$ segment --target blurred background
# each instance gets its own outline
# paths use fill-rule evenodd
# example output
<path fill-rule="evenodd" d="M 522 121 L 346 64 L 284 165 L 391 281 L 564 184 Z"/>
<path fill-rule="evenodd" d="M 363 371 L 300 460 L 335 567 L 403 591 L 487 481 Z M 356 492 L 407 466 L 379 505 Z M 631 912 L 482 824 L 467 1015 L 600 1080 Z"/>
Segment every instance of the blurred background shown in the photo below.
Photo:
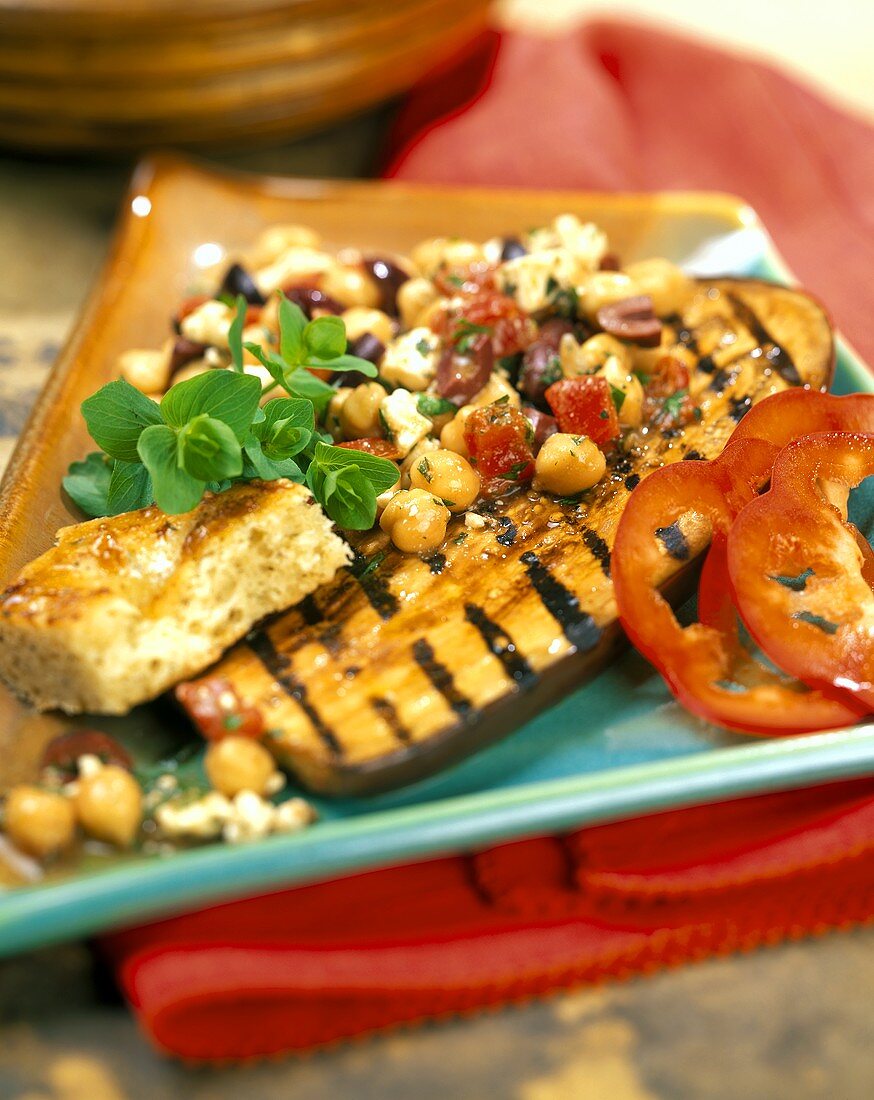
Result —
<path fill-rule="evenodd" d="M 105 254 L 118 202 L 137 151 L 156 145 L 178 144 L 227 166 L 288 175 L 357 177 L 377 174 L 388 128 L 407 87 L 486 25 L 557 36 L 588 14 L 651 20 L 774 60 L 853 113 L 874 116 L 874 5 L 868 0 L 635 0 L 499 0 L 191 0 L 0 0 L 0 348 L 0 470 Z M 718 961 L 620 986 L 565 995 L 543 1004 L 383 1039 L 296 1063 L 219 1074 L 189 1071 L 153 1056 L 81 944 L 54 949 L 0 964 L 0 1096 L 24 1100 L 106 1100 L 184 1097 L 211 1100 L 240 1095 L 297 1098 L 353 1094 L 364 1098 L 513 1097 L 522 1100 L 652 1100 L 726 1100 L 779 1097 L 861 1100 L 874 1094 L 869 1005 L 874 969 L 871 932 L 857 932 Z"/>

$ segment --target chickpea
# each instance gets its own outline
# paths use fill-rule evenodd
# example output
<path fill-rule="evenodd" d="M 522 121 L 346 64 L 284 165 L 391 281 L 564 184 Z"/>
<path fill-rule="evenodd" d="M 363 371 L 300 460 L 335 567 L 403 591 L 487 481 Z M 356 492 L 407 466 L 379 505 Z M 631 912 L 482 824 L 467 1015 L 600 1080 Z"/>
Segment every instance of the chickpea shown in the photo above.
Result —
<path fill-rule="evenodd" d="M 64 795 L 29 785 L 19 785 L 11 789 L 6 797 L 4 821 L 6 832 L 12 841 L 22 850 L 40 858 L 48 857 L 68 847 L 73 842 L 76 820 L 75 811 L 71 803 Z"/>
<path fill-rule="evenodd" d="M 368 333 L 374 336 L 384 345 L 388 344 L 393 335 L 393 325 L 390 317 L 381 310 L 362 307 L 354 307 L 346 310 L 340 315 L 345 324 L 347 340 L 353 341 Z"/>
<path fill-rule="evenodd" d="M 623 272 L 597 271 L 586 276 L 585 281 L 578 291 L 580 306 L 585 315 L 590 319 L 594 319 L 599 309 L 606 305 L 637 295 L 641 292 L 636 282 Z"/>
<path fill-rule="evenodd" d="M 120 376 L 143 393 L 161 392 L 167 388 L 170 378 L 170 356 L 172 349 L 172 340 L 169 348 L 166 344 L 161 350 L 147 349 L 134 349 L 126 351 L 119 357 L 118 366 Z"/>
<path fill-rule="evenodd" d="M 662 317 L 683 312 L 694 292 L 695 286 L 691 279 L 677 266 L 664 258 L 652 258 L 626 265 L 625 272 L 639 287 L 638 293 L 648 295 L 653 299 L 655 313 Z"/>
<path fill-rule="evenodd" d="M 228 736 L 210 744 L 205 754 L 204 763 L 206 774 L 212 786 L 223 795 L 232 798 L 242 791 L 252 791 L 259 795 L 265 794 L 271 785 L 271 779 L 276 771 L 274 759 L 264 746 L 251 738 L 239 736 Z"/>
<path fill-rule="evenodd" d="M 482 407 L 492 404 L 502 399 L 511 406 L 517 408 L 521 407 L 521 399 L 519 393 L 509 382 L 504 374 L 498 370 L 494 370 L 488 381 L 474 396 L 469 403 L 472 407 Z"/>
<path fill-rule="evenodd" d="M 132 775 L 125 769 L 116 765 L 105 765 L 92 774 L 81 776 L 78 782 L 78 789 L 74 799 L 76 813 L 83 829 L 92 837 L 123 847 L 130 846 L 141 824 L 143 805 L 143 795 L 140 787 Z"/>
<path fill-rule="evenodd" d="M 606 470 L 606 461 L 603 453 L 588 437 L 572 435 L 565 433 L 556 433 L 546 440 L 538 453 L 535 464 L 537 480 L 540 486 L 550 492 L 563 496 L 571 496 L 590 488 L 600 481 Z"/>
<path fill-rule="evenodd" d="M 632 373 L 615 359 L 610 358 L 598 373 L 607 380 L 609 384 L 623 394 L 623 399 L 617 414 L 621 425 L 634 428 L 639 427 L 642 420 L 642 411 L 644 396 L 642 384 L 636 375 Z"/>
<path fill-rule="evenodd" d="M 412 488 L 395 494 L 381 516 L 380 523 L 382 530 L 389 534 L 395 546 L 405 553 L 422 553 L 437 549 L 445 539 L 446 529 L 450 516 L 449 509 L 429 492 L 418 488 Z"/>
<path fill-rule="evenodd" d="M 196 377 L 212 369 L 211 365 L 203 358 L 195 360 L 183 367 L 175 373 L 172 379 L 173 384 Z"/>
<path fill-rule="evenodd" d="M 338 301 L 346 307 L 365 307 L 372 309 L 377 307 L 381 299 L 379 287 L 374 279 L 359 265 L 333 263 L 322 274 L 320 286 L 324 293 Z"/>
<path fill-rule="evenodd" d="M 418 319 L 425 309 L 437 301 L 439 297 L 438 292 L 430 280 L 422 277 L 414 277 L 402 283 L 397 292 L 397 307 L 403 327 L 407 329 L 416 327 Z"/>
<path fill-rule="evenodd" d="M 621 341 L 606 333 L 596 334 L 580 344 L 571 333 L 565 333 L 560 340 L 559 357 L 564 377 L 575 377 L 595 373 L 613 359 L 627 373 L 631 368 L 631 357 L 627 347 Z"/>
<path fill-rule="evenodd" d="M 353 391 L 353 387 L 339 387 L 329 402 L 325 418 L 325 427 L 336 440 L 342 439 L 342 432 L 340 416 L 344 405 Z"/>
<path fill-rule="evenodd" d="M 321 243 L 320 235 L 310 228 L 298 225 L 289 224 L 268 227 L 258 236 L 254 251 L 254 258 L 258 264 L 267 264 L 278 258 L 282 253 L 294 248 L 318 249 Z"/>
<path fill-rule="evenodd" d="M 469 405 L 460 409 L 450 422 L 445 425 L 440 434 L 440 443 L 443 448 L 453 451 L 465 458 L 469 457 L 469 452 L 464 437 L 464 431 L 467 419 L 474 410 L 474 406 Z"/>
<path fill-rule="evenodd" d="M 451 512 L 456 513 L 466 511 L 478 497 L 480 486 L 480 477 L 467 460 L 453 451 L 441 449 L 424 456 L 410 470 L 410 487 L 427 491 L 441 499 Z"/>
<path fill-rule="evenodd" d="M 410 476 L 412 468 L 424 457 L 429 456 L 440 449 L 439 441 L 431 436 L 426 436 L 413 447 L 400 463 L 401 488 L 410 489 Z"/>
<path fill-rule="evenodd" d="M 272 332 L 260 323 L 245 328 L 242 333 L 242 343 L 254 343 L 269 349 L 274 343 L 274 338 Z M 243 364 L 250 366 L 261 366 L 260 361 L 249 351 L 244 346 L 243 353 Z M 268 371 L 268 381 L 270 380 Z"/>
<path fill-rule="evenodd" d="M 379 383 L 370 381 L 355 387 L 342 404 L 339 414 L 339 422 L 344 435 L 348 440 L 382 435 L 379 417 L 380 402 L 386 397 L 387 392 Z"/>
<path fill-rule="evenodd" d="M 399 474 L 398 479 L 391 487 L 376 497 L 377 514 L 381 515 L 393 497 L 401 488 L 401 478 Z"/>
<path fill-rule="evenodd" d="M 430 278 L 445 264 L 451 266 L 463 266 L 484 259 L 484 253 L 481 246 L 472 241 L 453 238 L 437 237 L 424 240 L 413 249 L 411 256 L 413 262 L 423 275 Z"/>

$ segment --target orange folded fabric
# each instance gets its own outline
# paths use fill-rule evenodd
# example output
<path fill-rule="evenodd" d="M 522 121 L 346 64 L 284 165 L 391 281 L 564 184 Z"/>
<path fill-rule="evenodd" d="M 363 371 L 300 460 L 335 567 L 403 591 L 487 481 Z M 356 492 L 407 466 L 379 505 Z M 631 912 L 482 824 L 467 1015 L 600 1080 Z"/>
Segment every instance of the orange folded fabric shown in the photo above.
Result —
<path fill-rule="evenodd" d="M 307 1049 L 394 1025 L 471 1011 L 482 1006 L 515 1001 L 577 983 L 618 978 L 874 918 L 874 779 L 678 811 L 587 829 L 569 836 L 518 842 L 481 853 L 383 870 L 236 902 L 107 937 L 101 945 L 116 967 L 121 986 L 146 1032 L 161 1050 L 194 1061 L 225 1062 Z"/>
<path fill-rule="evenodd" d="M 107 937 L 101 942 L 143 1027 L 159 1048 L 187 1059 L 222 1062 L 310 1048 L 397 1024 L 513 1001 L 575 983 L 601 981 L 874 918 L 874 779 L 748 799 L 585 829 L 571 836 L 519 842 L 478 854 L 394 868 L 241 901 Z M 867 327 L 869 271 L 874 270 L 874 144 L 871 126 L 840 111 L 771 68 L 647 27 L 595 22 L 557 40 L 487 34 L 421 84 L 401 112 L 392 137 L 389 174 L 405 179 L 538 187 L 611 189 L 708 188 L 739 193 L 757 208 L 802 281 L 823 298 L 848 336 L 874 360 L 874 337 Z"/>

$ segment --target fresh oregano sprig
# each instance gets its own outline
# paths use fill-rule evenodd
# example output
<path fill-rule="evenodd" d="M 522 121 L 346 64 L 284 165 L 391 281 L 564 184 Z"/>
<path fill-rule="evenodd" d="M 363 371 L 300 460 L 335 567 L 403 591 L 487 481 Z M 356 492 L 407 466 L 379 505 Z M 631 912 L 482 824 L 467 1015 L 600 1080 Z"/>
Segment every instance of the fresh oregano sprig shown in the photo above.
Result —
<path fill-rule="evenodd" d="M 308 322 L 300 309 L 282 296 L 279 309 L 280 337 L 278 354 L 242 340 L 246 303 L 239 297 L 229 336 L 232 370 L 211 370 L 170 387 L 159 405 L 122 379 L 106 384 L 81 406 L 90 434 L 102 450 L 72 464 L 63 484 L 70 497 L 90 516 L 113 515 L 155 503 L 164 511 L 174 515 L 194 508 L 207 489 L 220 492 L 239 480 L 288 478 L 308 485 L 333 521 L 348 529 L 368 529 L 375 521 L 376 497 L 397 482 L 397 467 L 389 461 L 365 453 L 333 446 L 316 426 L 335 390 L 311 373 L 311 368 L 357 371 L 371 378 L 377 372 L 371 363 L 346 354 L 345 326 L 339 317 L 324 317 Z M 266 387 L 243 369 L 243 346 L 269 369 L 274 382 Z M 263 394 L 280 385 L 290 396 L 273 398 L 261 407 Z"/>

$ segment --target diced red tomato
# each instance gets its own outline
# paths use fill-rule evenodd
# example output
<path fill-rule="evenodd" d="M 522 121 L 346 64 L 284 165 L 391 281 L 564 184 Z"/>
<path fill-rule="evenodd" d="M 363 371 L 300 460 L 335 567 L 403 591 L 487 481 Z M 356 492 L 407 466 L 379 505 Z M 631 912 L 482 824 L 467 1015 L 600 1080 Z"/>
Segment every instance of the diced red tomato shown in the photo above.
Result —
<path fill-rule="evenodd" d="M 685 364 L 674 356 L 666 355 L 658 359 L 644 385 L 644 397 L 642 416 L 644 422 L 651 422 L 661 429 L 680 427 L 691 422 L 695 414 L 695 405 L 688 393 L 689 371 Z"/>
<path fill-rule="evenodd" d="M 538 330 L 534 322 L 511 297 L 488 286 L 473 288 L 473 293 L 465 295 L 464 288 L 449 291 L 454 297 L 460 294 L 467 299 L 460 305 L 444 312 L 434 320 L 433 327 L 437 333 L 452 340 L 467 335 L 473 325 L 474 331 L 487 330 L 491 338 L 495 356 L 499 358 L 516 354 L 529 346 L 537 337 Z"/>
<path fill-rule="evenodd" d="M 464 437 L 472 461 L 483 480 L 483 488 L 487 495 L 495 495 L 518 483 L 531 480 L 534 474 L 533 449 L 534 432 L 530 421 L 518 410 L 506 404 L 495 404 L 474 410 L 466 421 Z"/>
<path fill-rule="evenodd" d="M 554 383 L 546 390 L 545 397 L 555 415 L 561 432 L 587 436 L 600 447 L 605 448 L 620 436 L 620 425 L 608 382 L 604 377 L 591 375 L 572 379 L 562 379 Z"/>
<path fill-rule="evenodd" d="M 232 735 L 259 738 L 263 735 L 265 728 L 261 711 L 244 703 L 231 683 L 222 677 L 212 676 L 201 680 L 180 684 L 175 690 L 176 697 L 204 738 L 213 741 Z"/>
<path fill-rule="evenodd" d="M 469 264 L 442 267 L 434 276 L 433 281 L 436 287 L 444 296 L 451 297 L 462 294 L 474 295 L 483 290 L 494 290 L 495 286 L 494 276 L 495 266 L 483 261 L 476 261 Z"/>
<path fill-rule="evenodd" d="M 339 443 L 336 445 L 342 448 L 356 450 L 391 460 L 397 460 L 401 457 L 401 453 L 395 444 L 385 439 L 368 437 Z"/>

